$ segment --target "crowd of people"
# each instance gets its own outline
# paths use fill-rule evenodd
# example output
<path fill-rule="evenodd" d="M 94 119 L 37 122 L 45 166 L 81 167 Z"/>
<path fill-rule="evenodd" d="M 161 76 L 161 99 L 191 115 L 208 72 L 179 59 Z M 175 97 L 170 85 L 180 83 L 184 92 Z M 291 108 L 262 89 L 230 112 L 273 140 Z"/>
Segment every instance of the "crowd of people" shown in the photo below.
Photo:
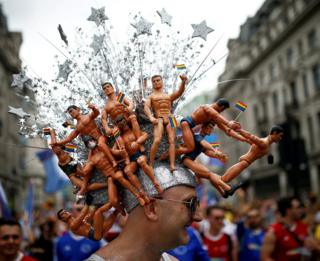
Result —
<path fill-rule="evenodd" d="M 313 195 L 305 203 L 294 197 L 282 198 L 276 201 L 271 199 L 249 203 L 239 199 L 236 207 L 229 206 L 223 201 L 219 204 L 211 205 L 205 208 L 200 205 L 199 212 L 203 219 L 197 216 L 193 221 L 201 221 L 192 223 L 187 229 L 189 240 L 188 244 L 179 246 L 166 252 L 182 261 L 201 260 L 249 261 L 290 260 L 320 260 L 320 206 Z M 127 216 L 118 215 L 117 220 L 111 229 L 103 235 L 102 239 L 98 241 L 74 234 L 68 226 L 57 218 L 56 211 L 52 205 L 52 211 L 46 210 L 46 215 L 36 215 L 31 230 L 26 223 L 18 220 L 0 218 L 0 260 L 20 260 L 25 261 L 44 260 L 67 261 L 84 260 L 103 246 L 113 241 L 120 233 L 127 221 Z M 75 218 L 80 214 L 85 205 L 73 204 L 71 208 L 71 214 Z M 238 190 L 237 195 L 238 199 L 243 197 L 243 190 Z"/>

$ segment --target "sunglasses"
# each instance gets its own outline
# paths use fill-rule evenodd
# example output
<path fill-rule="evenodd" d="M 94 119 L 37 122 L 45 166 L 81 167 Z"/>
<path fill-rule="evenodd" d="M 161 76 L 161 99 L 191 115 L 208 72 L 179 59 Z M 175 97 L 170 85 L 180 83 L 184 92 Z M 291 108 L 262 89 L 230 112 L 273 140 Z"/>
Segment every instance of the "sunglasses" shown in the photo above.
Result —
<path fill-rule="evenodd" d="M 189 210 L 191 214 L 191 215 L 195 215 L 194 214 L 199 206 L 200 205 L 200 201 L 198 197 L 196 196 L 192 197 L 188 200 L 184 201 L 177 200 L 164 198 L 162 197 L 157 196 L 153 198 L 155 199 L 165 201 L 180 203 L 184 204 Z"/>

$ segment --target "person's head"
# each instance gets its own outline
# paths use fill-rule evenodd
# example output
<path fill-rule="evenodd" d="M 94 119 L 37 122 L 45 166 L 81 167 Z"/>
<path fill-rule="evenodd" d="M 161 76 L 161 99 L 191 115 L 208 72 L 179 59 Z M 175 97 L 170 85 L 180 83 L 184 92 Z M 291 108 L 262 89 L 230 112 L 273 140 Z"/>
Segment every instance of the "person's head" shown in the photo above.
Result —
<path fill-rule="evenodd" d="M 70 105 L 67 109 L 66 111 L 68 112 L 71 117 L 75 119 L 80 113 L 80 108 L 74 105 Z"/>
<path fill-rule="evenodd" d="M 17 255 L 20 249 L 21 244 L 22 240 L 22 230 L 20 224 L 16 221 L 14 220 L 0 219 L 0 259 L 3 260 L 11 259 Z"/>
<path fill-rule="evenodd" d="M 102 88 L 106 96 L 108 96 L 112 94 L 114 94 L 114 89 L 113 85 L 109 82 L 106 82 L 102 84 Z"/>
<path fill-rule="evenodd" d="M 116 117 L 114 121 L 115 125 L 119 128 L 122 129 L 126 129 L 127 126 L 128 128 L 128 123 L 124 117 L 122 116 L 124 115 L 120 115 Z"/>
<path fill-rule="evenodd" d="M 272 141 L 277 143 L 278 142 L 282 139 L 284 132 L 283 128 L 279 126 L 273 126 L 270 131 L 269 137 L 270 136 L 272 140 Z"/>
<path fill-rule="evenodd" d="M 210 225 L 210 228 L 215 231 L 219 231 L 224 227 L 225 209 L 219 206 L 213 205 L 214 206 L 209 206 L 206 211 L 206 215 Z"/>
<path fill-rule="evenodd" d="M 86 148 L 90 149 L 94 149 L 97 145 L 97 141 L 95 139 L 88 135 L 84 136 L 81 137 L 86 147 Z"/>
<path fill-rule="evenodd" d="M 146 192 L 151 198 L 151 203 L 142 207 L 137 205 L 135 200 L 127 193 L 124 199 L 124 205 L 129 213 L 128 221 L 124 229 L 134 229 L 138 231 L 143 231 L 141 236 L 152 237 L 152 242 L 159 250 L 164 251 L 168 250 L 180 245 L 188 244 L 189 238 L 186 228 L 191 225 L 193 221 L 201 221 L 200 212 L 198 208 L 199 202 L 196 196 L 195 185 L 196 185 L 194 175 L 189 171 L 183 167 L 178 167 L 176 171 L 172 174 L 167 164 L 160 164 L 155 166 L 154 171 L 156 177 L 164 191 L 161 195 L 157 193 L 149 179 L 140 171 L 138 176 Z M 144 229 L 146 226 L 148 229 Z"/>
<path fill-rule="evenodd" d="M 210 135 L 212 133 L 214 126 L 214 124 L 210 122 L 202 124 L 200 132 L 201 134 L 207 136 L 205 135 Z"/>
<path fill-rule="evenodd" d="M 229 101 L 225 100 L 227 99 L 221 98 L 219 99 L 213 104 L 215 109 L 219 112 L 221 113 L 222 112 L 226 109 L 230 108 L 230 104 Z"/>
<path fill-rule="evenodd" d="M 152 83 L 153 89 L 156 89 L 157 90 L 162 88 L 163 87 L 163 83 L 162 76 L 160 75 L 155 75 L 151 77 L 151 81 Z"/>
<path fill-rule="evenodd" d="M 64 222 L 68 222 L 69 219 L 73 217 L 72 216 L 71 213 L 63 209 L 62 209 L 58 211 L 57 214 L 58 219 Z"/>
<path fill-rule="evenodd" d="M 261 227 L 262 225 L 262 218 L 259 209 L 255 208 L 253 208 L 249 210 L 246 216 L 247 220 L 247 224 L 250 229 L 256 229 Z"/>
<path fill-rule="evenodd" d="M 288 218 L 294 221 L 301 219 L 303 213 L 302 212 L 302 207 L 301 202 L 298 198 L 294 197 L 286 197 L 279 200 L 278 199 L 277 206 L 278 210 L 281 216 L 284 217 Z"/>

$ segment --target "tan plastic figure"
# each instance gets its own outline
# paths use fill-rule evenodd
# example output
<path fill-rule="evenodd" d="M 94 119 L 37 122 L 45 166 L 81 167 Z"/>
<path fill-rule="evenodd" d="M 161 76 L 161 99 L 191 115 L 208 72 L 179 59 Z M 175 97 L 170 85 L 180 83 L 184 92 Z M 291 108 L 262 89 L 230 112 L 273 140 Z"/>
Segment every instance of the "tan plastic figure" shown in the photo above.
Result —
<path fill-rule="evenodd" d="M 84 177 L 84 182 L 85 186 L 80 189 L 85 192 L 85 187 L 87 185 L 90 175 L 94 168 L 95 168 L 108 178 L 108 185 L 110 179 L 117 180 L 122 186 L 130 191 L 138 199 L 140 204 L 143 205 L 145 204 L 143 197 L 139 194 L 134 186 L 126 179 L 125 179 L 121 170 L 116 170 L 110 163 L 107 158 L 102 151 L 98 145 L 97 147 L 96 141 L 89 136 L 87 136 L 84 141 L 86 147 L 90 149 L 88 160 L 82 170 Z M 108 190 L 109 198 L 110 202 L 116 204 L 116 206 L 113 204 L 115 207 L 119 204 L 115 198 L 117 198 L 117 194 L 116 191 L 110 191 L 108 186 Z"/>
<path fill-rule="evenodd" d="M 107 157 L 111 164 L 115 167 L 117 164 L 109 148 L 106 143 L 106 138 L 103 136 L 95 122 L 95 118 L 99 115 L 99 111 L 94 105 L 90 104 L 87 106 L 93 111 L 88 115 L 83 115 L 81 112 L 79 107 L 72 105 L 67 108 L 67 112 L 71 115 L 72 118 L 77 120 L 76 129 L 69 134 L 69 136 L 64 139 L 59 141 L 51 145 L 63 145 L 71 141 L 76 138 L 79 134 L 84 135 L 88 135 L 97 141 L 99 147 Z"/>
<path fill-rule="evenodd" d="M 156 154 L 163 135 L 164 128 L 165 128 L 168 136 L 169 150 L 169 154 L 170 170 L 174 172 L 175 166 L 174 167 L 175 156 L 175 129 L 170 126 L 169 121 L 169 117 L 172 113 L 172 107 L 173 101 L 180 97 L 183 94 L 187 80 L 187 75 L 180 75 L 181 83 L 179 89 L 171 94 L 164 93 L 164 89 L 162 77 L 159 75 L 155 75 L 150 79 L 152 80 L 153 92 L 146 100 L 144 108 L 145 113 L 153 125 L 153 132 L 154 138 L 153 143 L 151 147 L 150 154 L 150 165 L 153 166 Z"/>
<path fill-rule="evenodd" d="M 283 128 L 277 126 L 272 127 L 268 136 L 264 138 L 260 138 L 242 129 L 237 131 L 252 144 L 248 152 L 244 155 L 240 157 L 239 162 L 230 167 L 222 177 L 223 182 L 229 182 L 238 176 L 245 169 L 256 160 L 260 158 L 269 154 L 270 147 L 273 142 L 277 143 L 282 139 L 283 135 Z"/>
<path fill-rule="evenodd" d="M 122 143 L 126 150 L 130 158 L 130 163 L 125 166 L 124 171 L 130 180 L 132 184 L 135 184 L 135 187 L 140 191 L 142 191 L 141 184 L 137 178 L 134 174 L 137 170 L 139 166 L 150 179 L 159 193 L 162 193 L 162 190 L 159 184 L 155 178 L 152 167 L 147 163 L 147 156 L 141 153 L 139 148 L 147 141 L 148 135 L 146 132 L 141 132 L 140 137 L 136 138 L 132 130 L 128 126 L 124 120 L 121 121 L 123 122 L 119 122 L 118 126 L 120 130 L 121 134 L 121 138 L 119 139 L 119 143 Z"/>
<path fill-rule="evenodd" d="M 82 179 L 77 176 L 81 173 L 77 171 L 78 169 L 78 165 L 76 161 L 75 163 L 72 157 L 71 157 L 69 153 L 65 152 L 62 147 L 64 146 L 62 145 L 52 145 L 52 151 L 54 152 L 58 159 L 58 164 L 59 166 L 69 178 L 73 185 L 74 185 L 80 188 L 84 186 L 84 183 Z M 101 183 L 94 183 L 87 186 L 85 191 L 84 192 L 101 189 L 106 188 L 107 188 L 107 184 Z M 51 142 L 54 144 L 56 143 L 56 135 L 54 129 L 50 129 Z"/>
<path fill-rule="evenodd" d="M 182 132 L 183 139 L 186 147 L 187 148 L 186 153 L 189 153 L 193 151 L 195 147 L 195 142 L 193 138 L 193 134 L 192 129 L 199 124 L 204 124 L 209 122 L 216 125 L 228 135 L 233 137 L 241 141 L 246 141 L 246 139 L 232 130 L 237 130 L 241 128 L 240 124 L 236 122 L 232 121 L 227 121 L 224 117 L 219 114 L 230 107 L 229 102 L 224 99 L 219 99 L 218 101 L 210 105 L 202 105 L 195 110 L 191 115 L 186 117 L 182 119 L 180 124 Z"/>
<path fill-rule="evenodd" d="M 99 241 L 107 231 L 109 231 L 116 219 L 118 214 L 117 210 L 112 213 L 108 218 L 104 219 L 103 213 L 108 210 L 112 207 L 110 203 L 107 203 L 94 211 L 93 218 L 93 222 L 92 227 L 87 218 L 91 215 L 89 206 L 85 205 L 81 211 L 81 212 L 77 217 L 73 217 L 71 213 L 63 209 L 60 210 L 57 214 L 58 218 L 68 224 L 69 229 L 75 234 L 80 236 L 84 236 L 92 240 Z"/>

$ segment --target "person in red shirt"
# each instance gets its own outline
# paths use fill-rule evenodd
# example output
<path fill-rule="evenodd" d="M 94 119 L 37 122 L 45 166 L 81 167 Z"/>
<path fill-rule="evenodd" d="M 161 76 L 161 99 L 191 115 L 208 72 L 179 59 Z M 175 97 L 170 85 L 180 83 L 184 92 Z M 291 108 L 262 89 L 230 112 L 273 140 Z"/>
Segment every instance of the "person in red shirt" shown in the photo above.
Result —
<path fill-rule="evenodd" d="M 14 220 L 0 219 L 0 261 L 38 261 L 32 257 L 26 256 L 20 251 L 20 249 L 22 241 L 22 231 L 21 226 L 18 222 Z"/>
<path fill-rule="evenodd" d="M 215 259 L 223 261 L 238 261 L 237 250 L 237 244 L 236 240 L 229 235 L 223 232 L 224 222 L 224 216 L 225 212 L 223 208 L 218 206 L 210 206 L 207 210 L 207 218 L 209 222 L 210 226 L 208 230 L 204 231 L 203 238 L 203 242 L 207 248 L 209 257 Z"/>
<path fill-rule="evenodd" d="M 278 201 L 278 211 L 280 215 L 279 220 L 270 226 L 263 242 L 261 253 L 261 261 L 268 261 L 278 260 L 285 261 L 295 261 L 302 260 L 303 257 L 310 257 L 313 249 L 314 241 L 312 238 L 308 237 L 308 229 L 306 225 L 301 222 L 302 213 L 301 202 L 296 197 L 286 197 L 288 198 L 283 198 Z"/>

